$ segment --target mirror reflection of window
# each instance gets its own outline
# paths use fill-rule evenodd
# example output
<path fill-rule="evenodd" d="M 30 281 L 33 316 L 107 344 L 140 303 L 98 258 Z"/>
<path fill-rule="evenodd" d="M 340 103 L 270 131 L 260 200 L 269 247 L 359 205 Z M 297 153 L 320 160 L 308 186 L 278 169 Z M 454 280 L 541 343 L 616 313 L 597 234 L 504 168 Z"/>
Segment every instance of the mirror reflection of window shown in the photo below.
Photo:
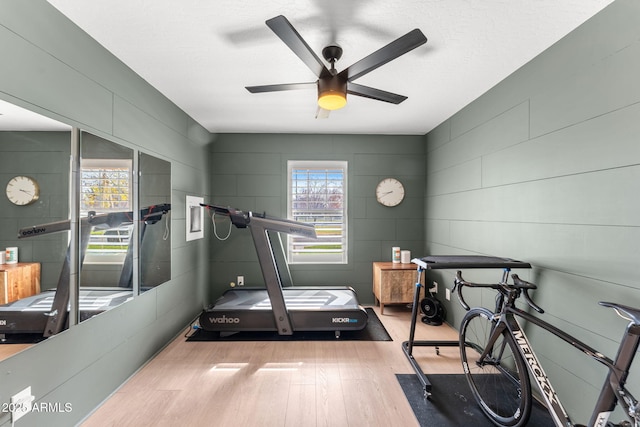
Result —
<path fill-rule="evenodd" d="M 91 212 L 98 214 L 107 214 L 113 212 L 128 212 L 133 210 L 132 199 L 133 195 L 132 184 L 133 165 L 131 159 L 83 159 L 80 174 L 80 189 L 81 193 L 80 204 L 81 216 L 85 217 Z M 124 263 L 133 229 L 133 222 L 109 229 L 94 229 L 91 234 L 84 261 L 90 264 L 109 262 L 119 264 Z"/>
<path fill-rule="evenodd" d="M 128 159 L 84 159 L 81 168 L 81 211 L 112 212 L 132 209 L 132 161 Z"/>

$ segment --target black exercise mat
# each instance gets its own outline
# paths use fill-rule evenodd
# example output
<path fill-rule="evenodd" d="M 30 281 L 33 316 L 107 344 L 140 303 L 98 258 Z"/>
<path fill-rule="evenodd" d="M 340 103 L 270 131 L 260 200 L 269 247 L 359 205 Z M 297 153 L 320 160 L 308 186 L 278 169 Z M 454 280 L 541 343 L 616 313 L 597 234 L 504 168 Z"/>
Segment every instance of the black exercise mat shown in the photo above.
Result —
<path fill-rule="evenodd" d="M 431 396 L 428 400 L 424 400 L 422 385 L 415 374 L 395 374 L 408 400 L 421 427 L 454 427 L 461 426 L 486 427 L 494 426 L 482 412 L 472 395 L 464 375 L 443 374 L 427 375 L 432 385 Z M 554 424 L 545 407 L 534 401 L 528 427 L 553 427 Z"/>
<path fill-rule="evenodd" d="M 296 341 L 300 340 L 319 341 L 336 340 L 334 331 L 308 331 L 294 332 L 293 335 L 280 335 L 274 331 L 254 331 L 240 332 L 225 336 L 219 336 L 219 332 L 212 332 L 202 329 L 198 329 L 191 335 L 187 337 L 187 341 Z M 339 340 L 387 341 L 392 341 L 392 339 L 382 324 L 374 311 L 370 308 L 366 308 L 368 319 L 366 327 L 359 331 L 341 331 Z"/>

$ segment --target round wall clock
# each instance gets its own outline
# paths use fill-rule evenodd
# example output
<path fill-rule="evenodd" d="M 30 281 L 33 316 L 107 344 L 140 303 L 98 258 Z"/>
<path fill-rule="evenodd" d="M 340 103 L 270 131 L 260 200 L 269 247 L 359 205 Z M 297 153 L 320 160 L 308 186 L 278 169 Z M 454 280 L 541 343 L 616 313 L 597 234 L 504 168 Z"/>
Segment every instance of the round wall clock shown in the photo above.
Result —
<path fill-rule="evenodd" d="M 385 206 L 391 207 L 396 206 L 402 202 L 405 194 L 404 188 L 401 182 L 393 178 L 385 178 L 376 186 L 376 198 L 378 202 Z"/>
<path fill-rule="evenodd" d="M 35 202 L 39 197 L 39 185 L 35 179 L 25 176 L 16 176 L 9 181 L 6 187 L 6 195 L 10 202 L 16 205 L 23 206 Z"/>

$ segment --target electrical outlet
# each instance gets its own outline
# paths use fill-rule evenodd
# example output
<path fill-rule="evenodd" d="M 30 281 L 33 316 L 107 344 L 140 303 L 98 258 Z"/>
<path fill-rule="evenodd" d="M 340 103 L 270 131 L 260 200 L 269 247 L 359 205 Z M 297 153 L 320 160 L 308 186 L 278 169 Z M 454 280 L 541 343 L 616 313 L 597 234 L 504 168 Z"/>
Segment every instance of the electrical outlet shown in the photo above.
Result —
<path fill-rule="evenodd" d="M 13 423 L 31 411 L 32 403 L 35 399 L 31 392 L 31 385 L 15 395 L 11 397 L 12 419 L 12 423 Z"/>
<path fill-rule="evenodd" d="M 244 286 L 244 276 L 240 275 L 241 276 L 237 276 L 237 285 L 240 286 Z"/>
<path fill-rule="evenodd" d="M 429 290 L 433 293 L 437 294 L 438 292 L 438 283 L 435 281 L 433 281 L 433 285 L 431 289 Z"/>
<path fill-rule="evenodd" d="M 451 297 L 451 293 L 449 288 L 446 288 L 446 300 L 448 300 L 449 301 Z"/>

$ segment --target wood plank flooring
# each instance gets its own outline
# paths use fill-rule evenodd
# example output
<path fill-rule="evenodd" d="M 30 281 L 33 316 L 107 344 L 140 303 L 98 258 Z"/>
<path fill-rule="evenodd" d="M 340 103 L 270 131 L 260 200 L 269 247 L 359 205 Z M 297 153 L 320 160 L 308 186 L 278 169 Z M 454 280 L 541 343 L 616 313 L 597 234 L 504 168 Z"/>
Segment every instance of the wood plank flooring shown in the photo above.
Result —
<path fill-rule="evenodd" d="M 0 361 L 1 361 L 10 357 L 33 345 L 34 344 L 0 344 Z"/>
<path fill-rule="evenodd" d="M 374 309 L 394 341 L 375 341 L 223 342 L 186 342 L 184 336 L 179 336 L 117 391 L 83 423 L 83 427 L 103 426 L 188 426 L 195 425 L 218 426 L 348 426 L 419 426 L 395 377 L 396 373 L 414 373 L 401 348 L 401 342 L 408 340 L 411 311 L 403 306 L 386 306 L 384 315 L 380 315 L 378 306 Z M 426 373 L 461 373 L 458 348 L 440 348 L 440 355 L 436 355 L 435 348 L 415 347 L 413 355 Z M 457 332 L 448 326 L 429 326 L 419 322 L 416 328 L 416 340 L 457 340 Z"/>

